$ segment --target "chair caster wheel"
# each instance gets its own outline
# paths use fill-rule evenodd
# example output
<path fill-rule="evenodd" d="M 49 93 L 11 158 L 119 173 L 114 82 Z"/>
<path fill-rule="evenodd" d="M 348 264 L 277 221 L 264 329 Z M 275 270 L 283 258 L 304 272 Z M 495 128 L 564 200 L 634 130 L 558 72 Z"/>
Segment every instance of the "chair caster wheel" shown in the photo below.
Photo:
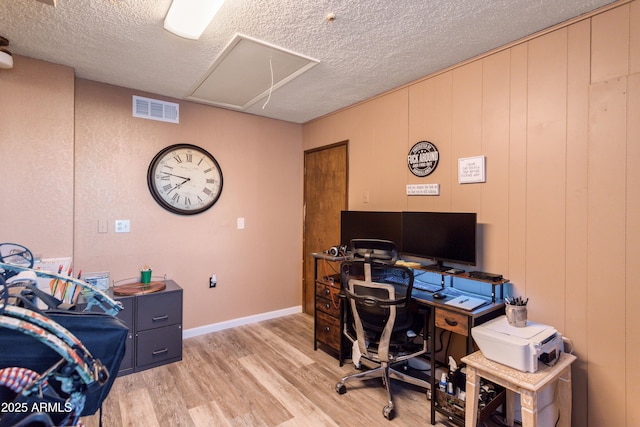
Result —
<path fill-rule="evenodd" d="M 395 413 L 394 408 L 387 405 L 383 409 L 383 414 L 386 419 L 391 420 L 394 418 Z"/>
<path fill-rule="evenodd" d="M 345 385 L 341 383 L 338 383 L 336 386 L 336 392 L 341 395 L 346 393 L 347 390 Z"/>

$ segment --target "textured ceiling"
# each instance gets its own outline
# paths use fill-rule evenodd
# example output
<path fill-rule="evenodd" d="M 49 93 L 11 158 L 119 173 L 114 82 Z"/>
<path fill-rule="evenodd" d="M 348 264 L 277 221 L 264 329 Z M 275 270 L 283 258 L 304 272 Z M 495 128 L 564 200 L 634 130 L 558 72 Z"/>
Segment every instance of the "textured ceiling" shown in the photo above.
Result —
<path fill-rule="evenodd" d="M 164 30 L 163 21 L 171 0 L 57 0 L 56 8 L 34 0 L 0 0 L 0 34 L 10 40 L 9 48 L 13 53 L 73 67 L 78 77 L 181 99 L 200 81 L 221 52 L 237 32 L 319 60 L 320 64 L 273 92 L 266 106 L 258 101 L 245 112 L 298 123 L 302 123 L 384 92 L 508 43 L 613 2 L 609 0 L 329 0 L 306 1 L 296 0 L 227 0 L 199 41 L 183 39 Z M 332 22 L 325 19 L 331 11 L 337 17 Z"/>

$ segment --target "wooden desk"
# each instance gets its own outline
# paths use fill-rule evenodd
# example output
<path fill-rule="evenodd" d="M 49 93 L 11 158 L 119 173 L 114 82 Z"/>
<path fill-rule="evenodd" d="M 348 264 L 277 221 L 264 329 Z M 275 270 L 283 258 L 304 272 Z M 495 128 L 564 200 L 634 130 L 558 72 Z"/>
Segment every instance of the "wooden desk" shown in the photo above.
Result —
<path fill-rule="evenodd" d="M 478 409 L 479 385 L 481 377 L 502 386 L 507 390 L 506 403 L 506 409 L 507 425 L 513 426 L 514 399 L 517 392 L 521 395 L 522 413 L 522 427 L 538 427 L 538 392 L 551 383 L 558 382 L 558 388 L 557 392 L 560 415 L 559 426 L 571 427 L 571 365 L 576 357 L 566 353 L 561 353 L 560 359 L 554 366 L 541 369 L 534 373 L 523 372 L 485 358 L 482 352 L 478 351 L 470 355 L 464 357 L 460 360 L 467 365 L 466 381 L 466 398 L 465 427 L 476 427 Z"/>
<path fill-rule="evenodd" d="M 432 375 L 430 375 L 430 386 L 432 391 L 431 408 L 431 424 L 435 425 L 435 415 L 436 411 L 443 414 L 458 425 L 463 425 L 464 419 L 449 412 L 445 408 L 436 406 L 436 385 L 439 378 L 436 373 L 435 345 L 437 328 L 443 329 L 464 336 L 466 340 L 466 354 L 474 352 L 474 345 L 471 333 L 471 328 L 503 314 L 505 310 L 504 300 L 496 300 L 495 286 L 501 285 L 501 293 L 507 279 L 495 283 L 487 282 L 492 288 L 492 301 L 470 312 L 445 303 L 454 297 L 443 299 L 434 299 L 432 293 L 418 289 L 414 287 L 412 291 L 412 299 L 416 304 L 429 310 L 430 357 L 429 361 L 432 368 Z M 334 277 L 326 277 L 331 271 L 320 273 L 318 266 L 318 262 L 339 263 L 349 259 L 349 257 L 336 257 L 323 253 L 313 253 L 314 261 L 315 304 L 314 317 L 314 350 L 318 350 L 318 344 L 322 344 L 324 349 L 337 355 L 341 366 L 350 353 L 351 349 L 350 343 L 345 338 L 342 332 L 344 324 L 342 304 L 338 300 L 338 295 L 341 289 L 339 273 Z M 438 272 L 442 277 L 444 288 L 444 276 L 449 274 Z M 458 275 L 454 276 L 465 279 L 471 279 L 467 276 Z"/>
<path fill-rule="evenodd" d="M 436 329 L 440 328 L 466 337 L 466 354 L 474 352 L 474 345 L 471 331 L 473 327 L 504 314 L 505 306 L 503 301 L 485 304 L 472 311 L 461 309 L 445 303 L 453 298 L 441 299 L 434 299 L 431 293 L 413 288 L 412 299 L 418 304 L 431 309 L 429 325 L 429 333 L 431 337 L 429 351 L 431 355 L 430 359 L 431 373 L 430 384 L 432 392 L 431 407 L 431 424 L 435 425 L 435 415 L 436 411 L 441 413 L 457 424 L 462 425 L 463 420 L 450 413 L 444 408 L 436 406 L 436 384 L 439 378 L 436 374 L 437 363 L 435 358 L 436 352 L 435 345 Z"/>

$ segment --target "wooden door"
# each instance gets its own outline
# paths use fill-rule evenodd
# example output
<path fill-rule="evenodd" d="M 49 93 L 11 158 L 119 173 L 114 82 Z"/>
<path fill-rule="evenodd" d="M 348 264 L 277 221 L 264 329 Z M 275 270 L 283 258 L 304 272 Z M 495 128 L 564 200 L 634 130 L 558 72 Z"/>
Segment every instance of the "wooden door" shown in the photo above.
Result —
<path fill-rule="evenodd" d="M 324 251 L 332 246 L 340 244 L 340 212 L 347 209 L 348 162 L 347 141 L 305 152 L 304 161 L 305 172 L 304 177 L 304 201 L 305 207 L 303 245 L 304 276 L 303 281 L 303 309 L 305 313 L 314 314 L 314 259 L 310 254 Z"/>

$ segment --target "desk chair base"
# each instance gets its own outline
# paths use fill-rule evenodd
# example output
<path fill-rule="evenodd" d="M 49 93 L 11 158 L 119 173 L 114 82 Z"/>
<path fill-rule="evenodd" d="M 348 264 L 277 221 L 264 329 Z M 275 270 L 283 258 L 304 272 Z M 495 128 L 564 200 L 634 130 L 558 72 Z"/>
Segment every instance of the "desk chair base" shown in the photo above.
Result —
<path fill-rule="evenodd" d="M 347 393 L 346 383 L 352 380 L 362 380 L 376 378 L 382 378 L 387 394 L 387 399 L 388 403 L 383 408 L 383 416 L 391 421 L 395 415 L 395 408 L 390 389 L 390 379 L 396 379 L 423 388 L 430 388 L 429 382 L 412 377 L 392 368 L 387 362 L 382 362 L 377 368 L 354 374 L 343 377 L 341 381 L 336 384 L 336 393 L 341 394 Z"/>
<path fill-rule="evenodd" d="M 411 330 L 418 319 L 413 316 L 418 312 L 412 304 L 411 297 L 414 277 L 412 271 L 406 267 L 394 265 L 397 258 L 395 244 L 389 241 L 363 240 L 358 241 L 354 238 L 352 245 L 355 253 L 359 241 L 364 252 L 364 262 L 354 261 L 346 261 L 341 264 L 341 281 L 343 288 L 341 294 L 345 296 L 346 308 L 343 312 L 344 320 L 344 336 L 354 345 L 354 355 L 359 355 L 361 362 L 371 361 L 374 365 L 373 369 L 344 377 L 336 385 L 336 390 L 340 395 L 346 392 L 345 382 L 355 379 L 382 378 L 387 394 L 387 403 L 383 409 L 383 416 L 390 420 L 396 415 L 390 388 L 391 378 L 428 388 L 427 382 L 421 382 L 393 369 L 393 365 L 402 363 L 427 352 L 427 341 L 423 340 L 421 348 L 412 342 L 416 335 Z M 423 331 L 427 331 L 427 316 L 423 315 Z"/>

